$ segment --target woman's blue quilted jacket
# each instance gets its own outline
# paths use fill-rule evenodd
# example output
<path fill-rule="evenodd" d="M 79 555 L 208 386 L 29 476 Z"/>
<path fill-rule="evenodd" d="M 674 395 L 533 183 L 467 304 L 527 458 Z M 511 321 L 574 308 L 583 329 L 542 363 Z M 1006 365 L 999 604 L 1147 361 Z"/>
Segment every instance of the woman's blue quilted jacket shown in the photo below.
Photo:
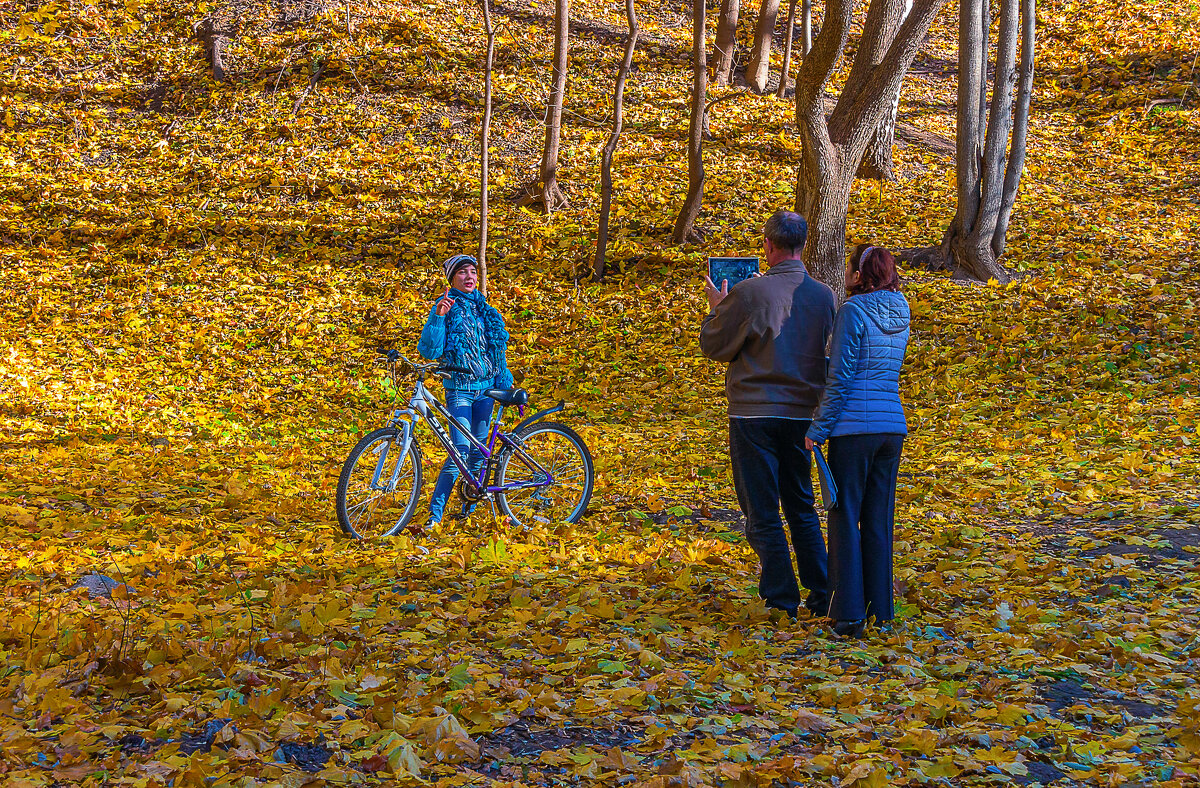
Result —
<path fill-rule="evenodd" d="M 824 443 L 828 437 L 854 434 L 883 433 L 907 434 L 907 425 L 899 393 L 899 376 L 909 337 L 910 310 L 905 298 L 900 292 L 881 290 L 848 298 L 835 318 L 826 386 L 812 424 L 807 434 L 815 443 Z"/>

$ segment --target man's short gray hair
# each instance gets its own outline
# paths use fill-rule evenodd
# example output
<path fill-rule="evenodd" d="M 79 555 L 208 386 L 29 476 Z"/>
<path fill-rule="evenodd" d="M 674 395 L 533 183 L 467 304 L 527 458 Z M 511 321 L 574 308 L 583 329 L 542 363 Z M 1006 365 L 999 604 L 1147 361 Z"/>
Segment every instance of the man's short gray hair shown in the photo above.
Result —
<path fill-rule="evenodd" d="M 781 250 L 799 251 L 804 247 L 807 235 L 807 222 L 801 214 L 786 210 L 777 210 L 766 222 L 763 229 L 764 234 L 774 247 Z"/>

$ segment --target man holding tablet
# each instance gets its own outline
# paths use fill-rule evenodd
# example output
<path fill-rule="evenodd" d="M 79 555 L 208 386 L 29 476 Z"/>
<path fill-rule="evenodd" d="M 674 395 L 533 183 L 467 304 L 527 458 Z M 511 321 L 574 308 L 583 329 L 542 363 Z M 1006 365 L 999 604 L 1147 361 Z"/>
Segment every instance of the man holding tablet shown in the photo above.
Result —
<path fill-rule="evenodd" d="M 703 355 L 726 364 L 726 394 L 728 402 L 730 453 L 734 482 L 741 510 L 747 519 L 746 534 L 761 563 L 759 593 L 769 607 L 780 609 L 795 617 L 802 600 L 797 582 L 809 591 L 804 604 L 814 615 L 825 616 L 829 604 L 826 549 L 816 508 L 811 476 L 811 457 L 803 442 L 825 385 L 827 344 L 832 328 L 837 304 L 830 288 L 810 276 L 800 258 L 807 235 L 807 222 L 799 213 L 779 210 L 764 224 L 764 257 L 768 271 L 739 282 L 705 280 L 710 312 L 703 320 L 699 340 Z M 729 258 L 715 259 L 711 271 L 718 275 L 730 270 Z M 791 538 L 791 550 L 780 513 L 781 504 Z"/>

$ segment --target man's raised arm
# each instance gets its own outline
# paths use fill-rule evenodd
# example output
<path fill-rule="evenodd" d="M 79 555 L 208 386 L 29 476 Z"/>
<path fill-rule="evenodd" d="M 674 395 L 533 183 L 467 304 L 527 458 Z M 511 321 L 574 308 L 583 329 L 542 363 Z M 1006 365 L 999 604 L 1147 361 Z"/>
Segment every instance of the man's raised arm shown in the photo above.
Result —
<path fill-rule="evenodd" d="M 710 295 L 711 312 L 703 319 L 699 339 L 700 349 L 705 356 L 718 362 L 731 363 L 741 350 L 747 337 L 748 317 L 743 299 L 735 295 L 729 296 L 727 292 L 715 291 L 721 295 L 714 304 L 711 292 Z"/>

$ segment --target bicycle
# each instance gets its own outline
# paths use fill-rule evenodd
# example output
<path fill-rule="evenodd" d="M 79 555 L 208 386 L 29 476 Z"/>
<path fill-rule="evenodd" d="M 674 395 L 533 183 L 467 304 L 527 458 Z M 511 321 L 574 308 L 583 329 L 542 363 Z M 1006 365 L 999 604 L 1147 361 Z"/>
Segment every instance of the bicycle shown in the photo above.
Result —
<path fill-rule="evenodd" d="M 402 532 L 416 512 L 423 480 L 421 451 L 415 437 L 417 423 L 424 421 L 460 471 L 458 493 L 470 503 L 486 500 L 495 512 L 496 504 L 518 526 L 579 521 L 587 509 L 594 483 L 593 460 L 582 438 L 568 426 L 543 419 L 564 409 L 563 402 L 523 418 L 530 397 L 524 389 L 488 389 L 483 393 L 500 405 L 489 424 L 487 444 L 480 442 L 450 414 L 447 408 L 424 384 L 429 376 L 441 378 L 466 370 L 437 363 L 413 363 L 394 350 L 380 351 L 394 384 L 402 370 L 416 374 L 414 390 L 405 407 L 395 407 L 386 425 L 365 435 L 351 451 L 342 468 L 337 488 L 336 507 L 339 524 L 348 536 L 359 539 L 386 537 Z M 467 457 L 457 452 L 448 429 L 459 429 L 484 460 L 477 474 L 471 471 Z M 511 431 L 501 430 L 505 409 L 516 407 L 523 420 Z"/>

